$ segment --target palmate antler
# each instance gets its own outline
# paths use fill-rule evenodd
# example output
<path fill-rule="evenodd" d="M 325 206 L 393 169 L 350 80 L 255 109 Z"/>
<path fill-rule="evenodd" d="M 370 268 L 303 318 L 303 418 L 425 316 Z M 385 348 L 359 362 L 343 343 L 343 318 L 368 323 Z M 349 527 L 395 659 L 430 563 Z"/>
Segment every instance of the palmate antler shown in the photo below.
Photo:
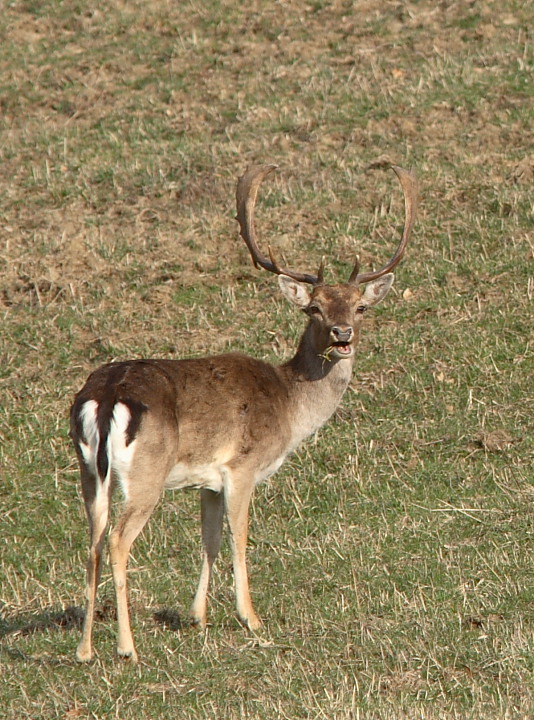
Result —
<path fill-rule="evenodd" d="M 240 226 L 240 233 L 248 248 L 255 266 L 259 266 L 273 273 L 286 275 L 297 281 L 314 285 L 319 285 L 323 283 L 324 261 L 320 265 L 317 275 L 313 275 L 283 268 L 277 262 L 270 246 L 268 246 L 269 258 L 262 254 L 258 247 L 254 223 L 254 211 L 259 187 L 263 180 L 276 169 L 277 165 L 251 165 L 238 180 L 236 195 L 237 209 L 237 219 Z M 347 284 L 358 285 L 376 279 L 393 270 L 404 254 L 415 219 L 418 198 L 417 181 L 413 174 L 397 166 L 391 166 L 399 179 L 403 190 L 405 203 L 405 222 L 401 239 L 396 251 L 387 264 L 377 271 L 363 273 L 359 272 L 360 263 L 357 258 Z"/>

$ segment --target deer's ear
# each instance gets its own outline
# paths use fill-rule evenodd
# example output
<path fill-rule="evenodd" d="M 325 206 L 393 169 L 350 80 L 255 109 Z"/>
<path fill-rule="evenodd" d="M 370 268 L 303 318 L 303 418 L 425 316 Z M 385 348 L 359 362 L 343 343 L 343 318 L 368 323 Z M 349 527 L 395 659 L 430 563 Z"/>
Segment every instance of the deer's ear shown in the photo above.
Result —
<path fill-rule="evenodd" d="M 302 309 L 308 306 L 311 299 L 307 288 L 304 284 L 300 283 L 285 275 L 281 274 L 278 277 L 279 286 L 284 296 L 293 304 Z"/>
<path fill-rule="evenodd" d="M 370 307 L 377 304 L 382 301 L 392 287 L 394 279 L 393 273 L 389 273 L 376 280 L 367 284 L 363 295 L 361 299 L 361 304 Z"/>

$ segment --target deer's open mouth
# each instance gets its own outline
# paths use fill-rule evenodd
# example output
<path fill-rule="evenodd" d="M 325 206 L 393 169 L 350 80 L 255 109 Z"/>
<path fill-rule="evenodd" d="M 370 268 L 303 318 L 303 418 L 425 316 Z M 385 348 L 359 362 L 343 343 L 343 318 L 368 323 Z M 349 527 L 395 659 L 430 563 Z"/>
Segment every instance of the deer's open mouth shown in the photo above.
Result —
<path fill-rule="evenodd" d="M 352 345 L 348 342 L 337 342 L 330 345 L 331 352 L 335 355 L 340 358 L 346 358 L 351 356 L 353 351 Z"/>

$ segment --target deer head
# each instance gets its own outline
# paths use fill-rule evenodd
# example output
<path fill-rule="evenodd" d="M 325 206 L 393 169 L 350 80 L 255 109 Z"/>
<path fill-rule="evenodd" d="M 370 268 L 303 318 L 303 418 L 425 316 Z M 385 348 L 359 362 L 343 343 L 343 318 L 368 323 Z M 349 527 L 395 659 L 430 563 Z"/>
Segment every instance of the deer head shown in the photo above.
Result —
<path fill-rule="evenodd" d="M 291 270 L 281 267 L 274 255 L 272 248 L 268 246 L 269 257 L 263 255 L 258 246 L 254 222 L 254 211 L 258 190 L 262 181 L 276 169 L 276 165 L 253 165 L 239 178 L 236 195 L 237 205 L 237 214 L 241 235 L 249 250 L 254 264 L 278 275 L 280 288 L 285 296 L 295 305 L 304 311 L 309 318 L 309 323 L 306 337 L 311 340 L 317 354 L 332 360 L 339 360 L 352 358 L 364 312 L 381 301 L 390 289 L 394 279 L 392 272 L 404 254 L 415 219 L 417 200 L 417 182 L 412 174 L 397 166 L 392 166 L 402 186 L 405 202 L 405 222 L 399 245 L 390 260 L 380 270 L 361 273 L 359 259 L 356 260 L 347 283 L 335 285 L 324 284 L 324 259 L 321 264 L 316 275 Z M 311 293 L 306 286 L 311 285 Z"/>

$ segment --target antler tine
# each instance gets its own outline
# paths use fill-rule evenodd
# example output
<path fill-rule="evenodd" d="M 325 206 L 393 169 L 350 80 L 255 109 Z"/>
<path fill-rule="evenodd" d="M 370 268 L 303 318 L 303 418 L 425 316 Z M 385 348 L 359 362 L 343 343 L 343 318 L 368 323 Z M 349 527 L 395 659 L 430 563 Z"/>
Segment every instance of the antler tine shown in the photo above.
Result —
<path fill-rule="evenodd" d="M 349 284 L 360 284 L 376 279 L 393 270 L 399 262 L 405 251 L 415 220 L 418 198 L 418 186 L 417 181 L 414 175 L 401 167 L 392 165 L 391 168 L 396 174 L 401 184 L 403 190 L 405 203 L 405 220 L 404 227 L 400 242 L 395 253 L 386 265 L 377 271 L 359 274 L 359 261 L 357 261 L 349 279 Z"/>
<path fill-rule="evenodd" d="M 325 257 L 323 256 L 320 263 L 317 276 L 317 284 L 323 284 L 324 280 L 325 261 Z"/>
<path fill-rule="evenodd" d="M 270 164 L 271 165 L 251 165 L 238 180 L 236 192 L 237 213 L 236 218 L 240 226 L 240 233 L 248 248 L 254 264 L 276 274 L 284 274 L 300 282 L 316 285 L 322 283 L 322 269 L 316 276 L 289 270 L 279 266 L 275 259 L 271 248 L 269 247 L 269 258 L 262 254 L 257 244 L 254 222 L 254 209 L 260 184 L 267 176 L 275 170 L 278 166 Z"/>
<path fill-rule="evenodd" d="M 353 284 L 357 283 L 357 279 L 359 271 L 360 266 L 360 262 L 359 255 L 356 259 L 354 266 L 348 281 L 348 284 Z"/>

